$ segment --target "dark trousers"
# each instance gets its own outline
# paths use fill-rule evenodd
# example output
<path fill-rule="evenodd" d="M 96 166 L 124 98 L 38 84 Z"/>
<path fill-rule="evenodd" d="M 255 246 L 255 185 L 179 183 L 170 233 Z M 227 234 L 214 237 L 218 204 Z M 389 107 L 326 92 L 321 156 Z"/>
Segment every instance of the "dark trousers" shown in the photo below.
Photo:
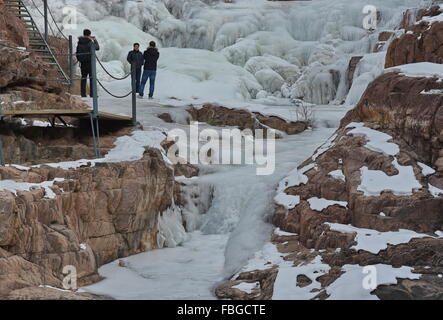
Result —
<path fill-rule="evenodd" d="M 139 93 L 140 89 L 141 80 L 142 72 L 142 68 L 140 67 L 141 68 L 136 68 L 135 74 L 136 86 L 136 93 Z"/>
<path fill-rule="evenodd" d="M 89 81 L 90 88 L 90 97 L 93 97 L 92 80 L 92 70 L 91 63 L 89 62 L 84 62 L 80 64 L 81 74 L 81 94 L 82 98 L 87 96 L 86 91 L 87 83 L 87 79 L 89 76 L 90 82 Z"/>

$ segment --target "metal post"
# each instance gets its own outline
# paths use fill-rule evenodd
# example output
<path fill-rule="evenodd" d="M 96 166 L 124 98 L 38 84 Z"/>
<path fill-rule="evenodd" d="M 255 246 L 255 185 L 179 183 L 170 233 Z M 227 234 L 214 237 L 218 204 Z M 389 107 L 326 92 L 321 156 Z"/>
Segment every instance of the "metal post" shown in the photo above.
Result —
<path fill-rule="evenodd" d="M 44 6 L 44 29 L 45 27 L 44 33 L 45 41 L 48 42 L 49 38 L 48 21 L 48 7 L 47 0 L 43 0 Z"/>
<path fill-rule="evenodd" d="M 5 165 L 5 162 L 3 148 L 2 140 L 0 137 L 0 165 L 3 166 Z M 3 121 L 3 117 L 1 116 L 3 112 L 2 103 L 0 103 L 0 121 Z"/>
<path fill-rule="evenodd" d="M 96 55 L 96 50 L 95 43 L 92 43 L 91 48 L 91 73 L 92 83 L 90 84 L 93 92 L 93 115 L 95 119 L 98 115 L 98 105 L 97 84 L 97 76 Z"/>
<path fill-rule="evenodd" d="M 99 123 L 99 119 L 97 118 L 95 119 L 96 131 L 96 135 L 97 143 L 96 141 L 97 148 L 97 152 L 98 158 L 101 158 L 100 145 L 100 134 Z"/>
<path fill-rule="evenodd" d="M 69 35 L 69 60 L 68 58 L 69 64 L 69 69 L 70 87 L 70 93 L 74 92 L 73 91 L 74 83 L 74 75 L 75 73 L 73 59 L 73 39 L 72 35 Z"/>
<path fill-rule="evenodd" d="M 132 123 L 134 127 L 137 123 L 137 116 L 136 112 L 137 108 L 136 103 L 137 105 L 136 92 L 136 64 L 133 62 L 131 65 L 131 69 L 132 75 L 131 73 L 132 85 Z"/>
<path fill-rule="evenodd" d="M 5 162 L 3 148 L 2 140 L 0 138 L 0 164 L 1 166 L 5 166 Z"/>
<path fill-rule="evenodd" d="M 93 114 L 90 114 L 90 119 L 91 127 L 93 138 L 94 149 L 96 156 L 96 158 L 100 158 L 100 153 L 97 141 L 96 133 L 95 128 L 93 116 Z"/>

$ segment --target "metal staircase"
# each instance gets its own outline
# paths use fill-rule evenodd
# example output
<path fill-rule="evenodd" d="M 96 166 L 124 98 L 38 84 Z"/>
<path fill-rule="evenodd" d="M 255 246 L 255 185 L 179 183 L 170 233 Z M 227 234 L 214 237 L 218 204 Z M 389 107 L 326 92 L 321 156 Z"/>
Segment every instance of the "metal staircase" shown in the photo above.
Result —
<path fill-rule="evenodd" d="M 10 12 L 20 19 L 22 21 L 30 40 L 28 50 L 35 53 L 49 66 L 57 71 L 60 76 L 60 80 L 63 84 L 70 85 L 70 79 L 63 70 L 53 52 L 42 34 L 39 30 L 36 24 L 27 8 L 24 4 L 22 0 L 5 0 L 4 5 L 7 9 Z"/>

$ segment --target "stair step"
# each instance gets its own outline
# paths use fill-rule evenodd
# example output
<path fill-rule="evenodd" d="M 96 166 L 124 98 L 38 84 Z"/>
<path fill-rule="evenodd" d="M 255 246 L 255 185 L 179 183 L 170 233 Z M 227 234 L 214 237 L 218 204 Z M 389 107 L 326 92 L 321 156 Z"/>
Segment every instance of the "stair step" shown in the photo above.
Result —
<path fill-rule="evenodd" d="M 49 50 L 45 49 L 31 49 L 31 51 L 36 52 L 49 52 Z"/>

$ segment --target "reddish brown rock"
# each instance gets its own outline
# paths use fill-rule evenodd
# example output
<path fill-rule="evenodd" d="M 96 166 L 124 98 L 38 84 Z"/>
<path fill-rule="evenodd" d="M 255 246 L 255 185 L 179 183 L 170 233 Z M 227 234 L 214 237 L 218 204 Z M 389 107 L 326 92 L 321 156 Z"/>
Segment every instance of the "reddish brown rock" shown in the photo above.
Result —
<path fill-rule="evenodd" d="M 437 197 L 430 193 L 429 184 L 438 187 L 443 186 L 443 172 L 439 165 L 443 151 L 443 145 L 439 139 L 443 128 L 443 94 L 421 94 L 422 90 L 439 89 L 443 87 L 437 79 L 405 77 L 396 73 L 388 73 L 377 78 L 368 88 L 357 107 L 350 111 L 343 120 L 330 148 L 316 158 L 307 160 L 300 168 L 316 162 L 312 169 L 305 172 L 308 183 L 286 189 L 286 194 L 300 196 L 300 204 L 290 210 L 278 205 L 273 216 L 273 223 L 282 230 L 298 234 L 294 237 L 274 236 L 272 240 L 280 252 L 288 254 L 284 259 L 298 265 L 308 263 L 317 256 L 321 256 L 323 262 L 331 267 L 330 272 L 316 279 L 323 285 L 314 299 L 328 299 L 325 288 L 342 274 L 342 266 L 346 264 L 361 265 L 387 264 L 395 267 L 410 266 L 418 273 L 427 274 L 419 280 L 400 280 L 397 285 L 381 286 L 373 293 L 382 299 L 437 299 L 443 296 L 443 282 L 435 281 L 443 271 L 443 239 L 435 237 L 434 231 L 443 230 L 443 197 Z M 385 190 L 378 196 L 369 196 L 358 190 L 361 183 L 361 168 L 366 167 L 372 170 L 380 170 L 389 176 L 397 175 L 398 171 L 392 164 L 394 158 L 367 148 L 365 137 L 351 135 L 347 126 L 352 122 L 361 122 L 367 127 L 390 134 L 401 151 L 395 156 L 401 166 L 412 166 L 416 178 L 422 187 L 406 197 Z M 428 238 L 414 239 L 407 243 L 389 246 L 377 254 L 351 248 L 355 245 L 355 234 L 331 231 L 327 223 L 337 223 L 384 232 L 406 229 L 429 234 Z M 216 292 L 220 297 L 238 299 L 258 299 L 272 296 L 274 280 L 269 276 L 267 288 L 261 285 L 255 296 L 240 293 L 233 287 L 240 282 L 261 281 L 255 271 L 243 274 L 220 286 Z M 347 208 L 335 205 L 319 211 L 313 210 L 307 200 L 314 197 L 347 202 Z M 423 162 L 437 170 L 434 174 L 425 176 L 417 162 Z M 302 274 L 296 279 L 299 287 L 305 287 L 312 280 Z M 345 181 L 331 177 L 329 172 L 341 169 Z M 278 273 L 278 268 L 271 266 L 273 273 Z"/>
<path fill-rule="evenodd" d="M 420 24 L 412 24 L 404 26 L 408 32 L 393 40 L 390 45 L 387 52 L 385 67 L 387 68 L 410 63 L 425 62 L 443 63 L 443 22 L 434 22 L 431 25 L 423 20 Z M 434 16 L 441 13 L 441 9 L 437 6 L 428 10 L 417 13 L 418 22 L 425 16 Z"/>
<path fill-rule="evenodd" d="M 16 105 L 8 105 L 2 106 L 4 110 L 17 108 L 18 110 L 29 109 L 71 109 L 88 108 L 82 101 L 72 97 L 68 93 L 68 87 L 64 84 L 60 75 L 54 67 L 49 65 L 38 56 L 35 52 L 23 51 L 29 44 L 29 40 L 28 35 L 24 27 L 23 21 L 13 15 L 0 2 L 0 38 L 2 43 L 9 46 L 0 46 L 0 88 L 3 93 L 9 93 L 13 91 L 18 100 L 27 102 L 26 104 Z M 68 51 L 68 42 L 64 39 L 50 36 L 49 44 L 57 56 L 60 63 L 66 74 L 68 74 L 68 58 L 66 54 Z M 60 81 L 54 81 L 54 79 L 60 79 Z M 17 47 L 21 47 L 20 51 Z"/>
<path fill-rule="evenodd" d="M 29 43 L 29 38 L 27 33 L 24 27 L 22 22 L 15 16 L 9 12 L 4 4 L 4 1 L 0 0 L 0 39 L 2 39 L 2 42 L 6 41 L 10 45 L 14 46 L 27 47 Z"/>
<path fill-rule="evenodd" d="M 287 121 L 275 116 L 268 116 L 257 113 L 251 113 L 247 110 L 235 109 L 231 109 L 224 107 L 211 104 L 205 104 L 202 108 L 195 108 L 193 107 L 187 110 L 191 114 L 193 121 L 205 122 L 211 125 L 218 126 L 231 126 L 238 127 L 242 130 L 247 129 L 266 129 L 268 127 L 284 132 L 291 135 L 300 133 L 307 129 L 308 125 L 304 122 L 300 121 L 292 122 Z"/>
<path fill-rule="evenodd" d="M 390 130 L 412 147 L 419 160 L 433 166 L 439 157 L 443 144 L 438 138 L 443 131 L 443 94 L 421 94 L 421 92 L 436 89 L 443 89 L 443 84 L 432 78 L 410 78 L 394 73 L 389 73 L 381 76 L 369 85 L 359 104 L 343 119 L 342 124 L 347 124 L 352 121 L 369 122 L 377 123 L 380 128 Z"/>
<path fill-rule="evenodd" d="M 362 56 L 355 56 L 351 58 L 349 62 L 347 74 L 347 79 L 348 87 L 350 88 L 352 85 L 354 77 L 355 72 L 358 64 L 361 60 L 364 57 Z"/>
<path fill-rule="evenodd" d="M 165 163 L 159 149 L 148 149 L 140 161 L 116 163 L 98 163 L 93 167 L 87 166 L 68 170 L 43 166 L 24 171 L 11 167 L 0 167 L 0 179 L 36 183 L 62 178 L 51 187 L 56 196 L 47 198 L 44 189 L 36 188 L 29 191 L 19 191 L 15 194 L 9 191 L 0 191 L 0 297 L 8 299 L 26 299 L 31 298 L 54 299 L 90 299 L 90 296 L 75 295 L 36 287 L 42 286 L 62 287 L 63 267 L 70 265 L 76 267 L 79 286 L 100 280 L 97 274 L 98 267 L 119 258 L 157 248 L 158 216 L 174 203 L 180 203 L 180 190 L 174 178 L 174 169 Z M 54 128 L 54 136 L 43 135 L 43 129 L 39 128 L 22 129 L 23 141 L 17 145 L 23 149 L 20 156 L 29 155 L 29 164 L 42 161 L 39 157 L 55 161 L 58 154 L 67 158 L 93 153 L 89 138 L 76 140 L 75 131 L 69 128 Z M 118 136 L 128 132 L 126 128 L 111 135 L 104 129 L 102 141 L 104 149 L 109 148 Z M 53 154 L 44 149 L 53 142 Z M 18 134 L 17 129 L 10 128 L 11 132 Z"/>

